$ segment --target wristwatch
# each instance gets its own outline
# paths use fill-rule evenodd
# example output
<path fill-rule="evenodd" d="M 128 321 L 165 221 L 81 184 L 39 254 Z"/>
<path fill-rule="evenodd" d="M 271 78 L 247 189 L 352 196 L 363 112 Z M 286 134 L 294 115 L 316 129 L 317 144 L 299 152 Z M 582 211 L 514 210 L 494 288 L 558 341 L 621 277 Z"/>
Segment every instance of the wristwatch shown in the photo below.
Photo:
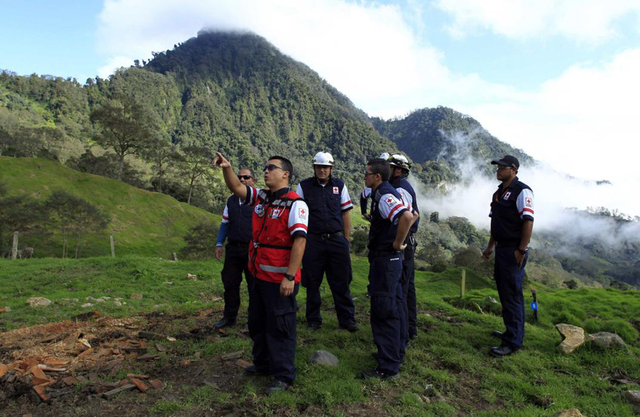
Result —
<path fill-rule="evenodd" d="M 526 253 L 526 248 L 525 250 L 518 248 L 517 251 L 519 252 L 523 255 L 527 254 Z"/>
<path fill-rule="evenodd" d="M 285 273 L 284 276 L 288 281 L 293 281 L 295 280 L 295 276 L 293 275 L 291 275 L 287 273 Z"/>

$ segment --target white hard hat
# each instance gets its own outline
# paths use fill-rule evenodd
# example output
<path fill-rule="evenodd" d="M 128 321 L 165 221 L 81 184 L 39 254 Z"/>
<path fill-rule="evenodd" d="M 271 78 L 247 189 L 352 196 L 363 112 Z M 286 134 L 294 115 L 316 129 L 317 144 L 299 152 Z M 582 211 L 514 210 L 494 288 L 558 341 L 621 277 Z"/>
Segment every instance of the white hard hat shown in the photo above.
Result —
<path fill-rule="evenodd" d="M 323 152 L 321 151 L 316 154 L 313 159 L 313 165 L 324 166 L 334 166 L 334 160 L 331 154 L 327 152 Z"/>
<path fill-rule="evenodd" d="M 410 162 L 406 156 L 398 153 L 390 155 L 389 162 L 391 166 L 393 166 L 404 169 L 409 170 L 410 170 L 411 166 Z"/>
<path fill-rule="evenodd" d="M 391 153 L 385 152 L 381 154 L 379 158 L 385 160 L 385 161 L 389 160 L 389 159 L 391 155 L 389 154 Z"/>

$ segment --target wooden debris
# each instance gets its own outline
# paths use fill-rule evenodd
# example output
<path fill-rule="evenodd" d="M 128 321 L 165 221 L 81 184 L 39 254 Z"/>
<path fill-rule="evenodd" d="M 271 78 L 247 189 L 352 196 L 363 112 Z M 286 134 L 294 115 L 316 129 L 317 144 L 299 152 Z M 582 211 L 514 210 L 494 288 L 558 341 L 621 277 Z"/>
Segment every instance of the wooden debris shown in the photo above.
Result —
<path fill-rule="evenodd" d="M 132 384 L 127 384 L 120 387 L 104 393 L 103 392 L 102 397 L 106 399 L 110 399 L 112 398 L 121 392 L 125 391 L 130 390 L 136 387 L 136 385 Z"/>
<path fill-rule="evenodd" d="M 163 384 L 161 380 L 159 379 L 154 379 L 152 380 L 148 381 L 155 390 L 160 390 L 163 386 Z"/>
<path fill-rule="evenodd" d="M 62 382 L 69 386 L 77 384 L 79 381 L 75 377 L 71 376 L 70 376 L 62 379 Z"/>
<path fill-rule="evenodd" d="M 0 378 L 1 378 L 8 372 L 9 368 L 5 365 L 0 363 Z"/>
<path fill-rule="evenodd" d="M 139 379 L 130 377 L 129 379 L 141 392 L 145 392 L 151 387 L 143 381 Z"/>
<path fill-rule="evenodd" d="M 236 365 L 244 369 L 253 364 L 249 362 L 242 359 L 239 359 L 236 361 Z"/>
<path fill-rule="evenodd" d="M 155 345 L 156 349 L 160 352 L 166 352 L 169 350 L 165 346 L 159 343 L 156 343 Z"/>
<path fill-rule="evenodd" d="M 42 400 L 42 401 L 47 402 L 50 400 L 50 396 L 46 393 L 46 388 L 47 384 L 40 384 L 42 385 L 37 385 L 33 387 L 34 390 L 37 394 Z"/>
<path fill-rule="evenodd" d="M 127 378 L 145 379 L 149 379 L 149 377 L 148 375 L 138 374 L 133 374 L 129 373 L 131 374 L 127 374 Z"/>
<path fill-rule="evenodd" d="M 161 357 L 157 354 L 153 354 L 149 353 L 147 354 L 146 354 L 136 358 L 137 361 L 151 361 L 159 359 Z"/>
<path fill-rule="evenodd" d="M 222 355 L 221 359 L 225 361 L 233 360 L 238 359 L 243 355 L 244 351 L 240 350 L 240 351 L 233 352 L 228 354 Z"/>
<path fill-rule="evenodd" d="M 41 364 L 38 365 L 38 366 L 41 370 L 51 372 L 64 372 L 68 369 L 64 368 L 60 368 L 52 367 L 47 365 Z"/>

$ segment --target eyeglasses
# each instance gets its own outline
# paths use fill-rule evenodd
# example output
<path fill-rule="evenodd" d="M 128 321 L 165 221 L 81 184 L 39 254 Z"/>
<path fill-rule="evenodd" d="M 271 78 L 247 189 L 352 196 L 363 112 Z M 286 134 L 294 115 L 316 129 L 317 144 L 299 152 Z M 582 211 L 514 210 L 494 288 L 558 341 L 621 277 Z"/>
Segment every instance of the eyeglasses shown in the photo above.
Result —
<path fill-rule="evenodd" d="M 269 164 L 264 166 L 263 170 L 266 170 L 271 171 L 277 169 L 282 169 L 282 167 L 280 167 L 274 164 Z"/>
<path fill-rule="evenodd" d="M 510 166 L 506 166 L 498 165 L 497 168 L 497 170 L 505 170 L 503 169 L 511 168 Z"/>
<path fill-rule="evenodd" d="M 375 175 L 374 173 L 370 172 L 365 172 L 364 175 L 366 177 L 370 175 Z"/>
<path fill-rule="evenodd" d="M 239 175 L 238 178 L 241 179 L 248 180 L 254 178 L 250 175 Z"/>

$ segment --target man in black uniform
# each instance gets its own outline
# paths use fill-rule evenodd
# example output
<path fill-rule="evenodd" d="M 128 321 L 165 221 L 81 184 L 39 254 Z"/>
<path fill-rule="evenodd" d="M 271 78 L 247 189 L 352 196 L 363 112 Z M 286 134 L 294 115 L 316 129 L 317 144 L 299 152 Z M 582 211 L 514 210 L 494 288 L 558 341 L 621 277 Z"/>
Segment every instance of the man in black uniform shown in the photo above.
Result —
<path fill-rule="evenodd" d="M 349 244 L 350 222 L 350 211 L 353 207 L 346 185 L 343 181 L 332 176 L 334 161 L 332 155 L 326 152 L 318 152 L 313 159 L 314 177 L 303 180 L 298 186 L 296 193 L 306 201 L 310 211 L 307 244 L 303 260 L 302 281 L 307 291 L 306 316 L 309 329 L 316 330 L 322 325 L 320 287 L 325 273 L 333 296 L 339 327 L 352 332 L 357 331 L 354 315 L 355 309 L 349 287 L 352 280 L 352 274 Z"/>
<path fill-rule="evenodd" d="M 493 195 L 490 214 L 491 220 L 491 236 L 487 247 L 483 253 L 484 259 L 488 259 L 496 247 L 494 275 L 502 307 L 502 315 L 506 330 L 503 332 L 495 331 L 491 334 L 502 338 L 502 345 L 491 348 L 490 355 L 497 357 L 507 356 L 519 350 L 523 344 L 525 313 L 522 283 L 524 276 L 524 270 L 528 257 L 527 247 L 531 239 L 534 217 L 534 199 L 532 189 L 518 180 L 519 161 L 513 156 L 507 155 L 499 160 L 492 160 L 492 164 L 497 165 L 497 179 L 501 181 L 497 191 Z"/>
<path fill-rule="evenodd" d="M 412 225 L 405 243 L 407 245 L 403 253 L 403 268 L 401 282 L 403 291 L 404 307 L 407 327 L 403 331 L 406 343 L 411 339 L 417 338 L 417 308 L 416 301 L 414 256 L 417 245 L 415 237 L 419 223 L 419 218 Z M 419 213 L 418 203 L 415 191 L 407 179 L 411 166 L 407 157 L 401 154 L 391 154 L 388 160 L 391 167 L 391 185 L 397 190 L 401 197 L 404 204 L 408 206 L 411 213 Z"/>
<path fill-rule="evenodd" d="M 217 328 L 221 328 L 235 325 L 236 319 L 240 305 L 240 289 L 243 271 L 249 289 L 253 279 L 248 269 L 248 249 L 252 231 L 252 219 L 253 207 L 245 204 L 237 196 L 233 195 L 228 198 L 224 209 L 216 243 L 215 256 L 218 260 L 222 260 L 224 240 L 228 237 L 224 265 L 221 276 L 224 287 L 224 298 L 225 304 L 223 317 L 213 325 Z M 255 182 L 255 174 L 248 168 L 241 168 L 238 174 L 238 178 L 243 185 L 253 186 Z"/>
<path fill-rule="evenodd" d="M 370 318 L 374 341 L 378 350 L 377 354 L 378 366 L 372 370 L 367 370 L 362 373 L 364 378 L 374 378 L 387 379 L 397 377 L 404 353 L 405 346 L 402 331 L 405 325 L 402 289 L 400 281 L 402 273 L 402 252 L 406 247 L 405 240 L 412 224 L 418 217 L 417 213 L 412 215 L 409 209 L 402 201 L 399 193 L 388 181 L 390 174 L 390 167 L 388 162 L 380 158 L 369 161 L 365 174 L 365 185 L 372 189 L 371 223 L 368 243 L 370 268 L 368 292 L 371 298 L 371 307 Z"/>

